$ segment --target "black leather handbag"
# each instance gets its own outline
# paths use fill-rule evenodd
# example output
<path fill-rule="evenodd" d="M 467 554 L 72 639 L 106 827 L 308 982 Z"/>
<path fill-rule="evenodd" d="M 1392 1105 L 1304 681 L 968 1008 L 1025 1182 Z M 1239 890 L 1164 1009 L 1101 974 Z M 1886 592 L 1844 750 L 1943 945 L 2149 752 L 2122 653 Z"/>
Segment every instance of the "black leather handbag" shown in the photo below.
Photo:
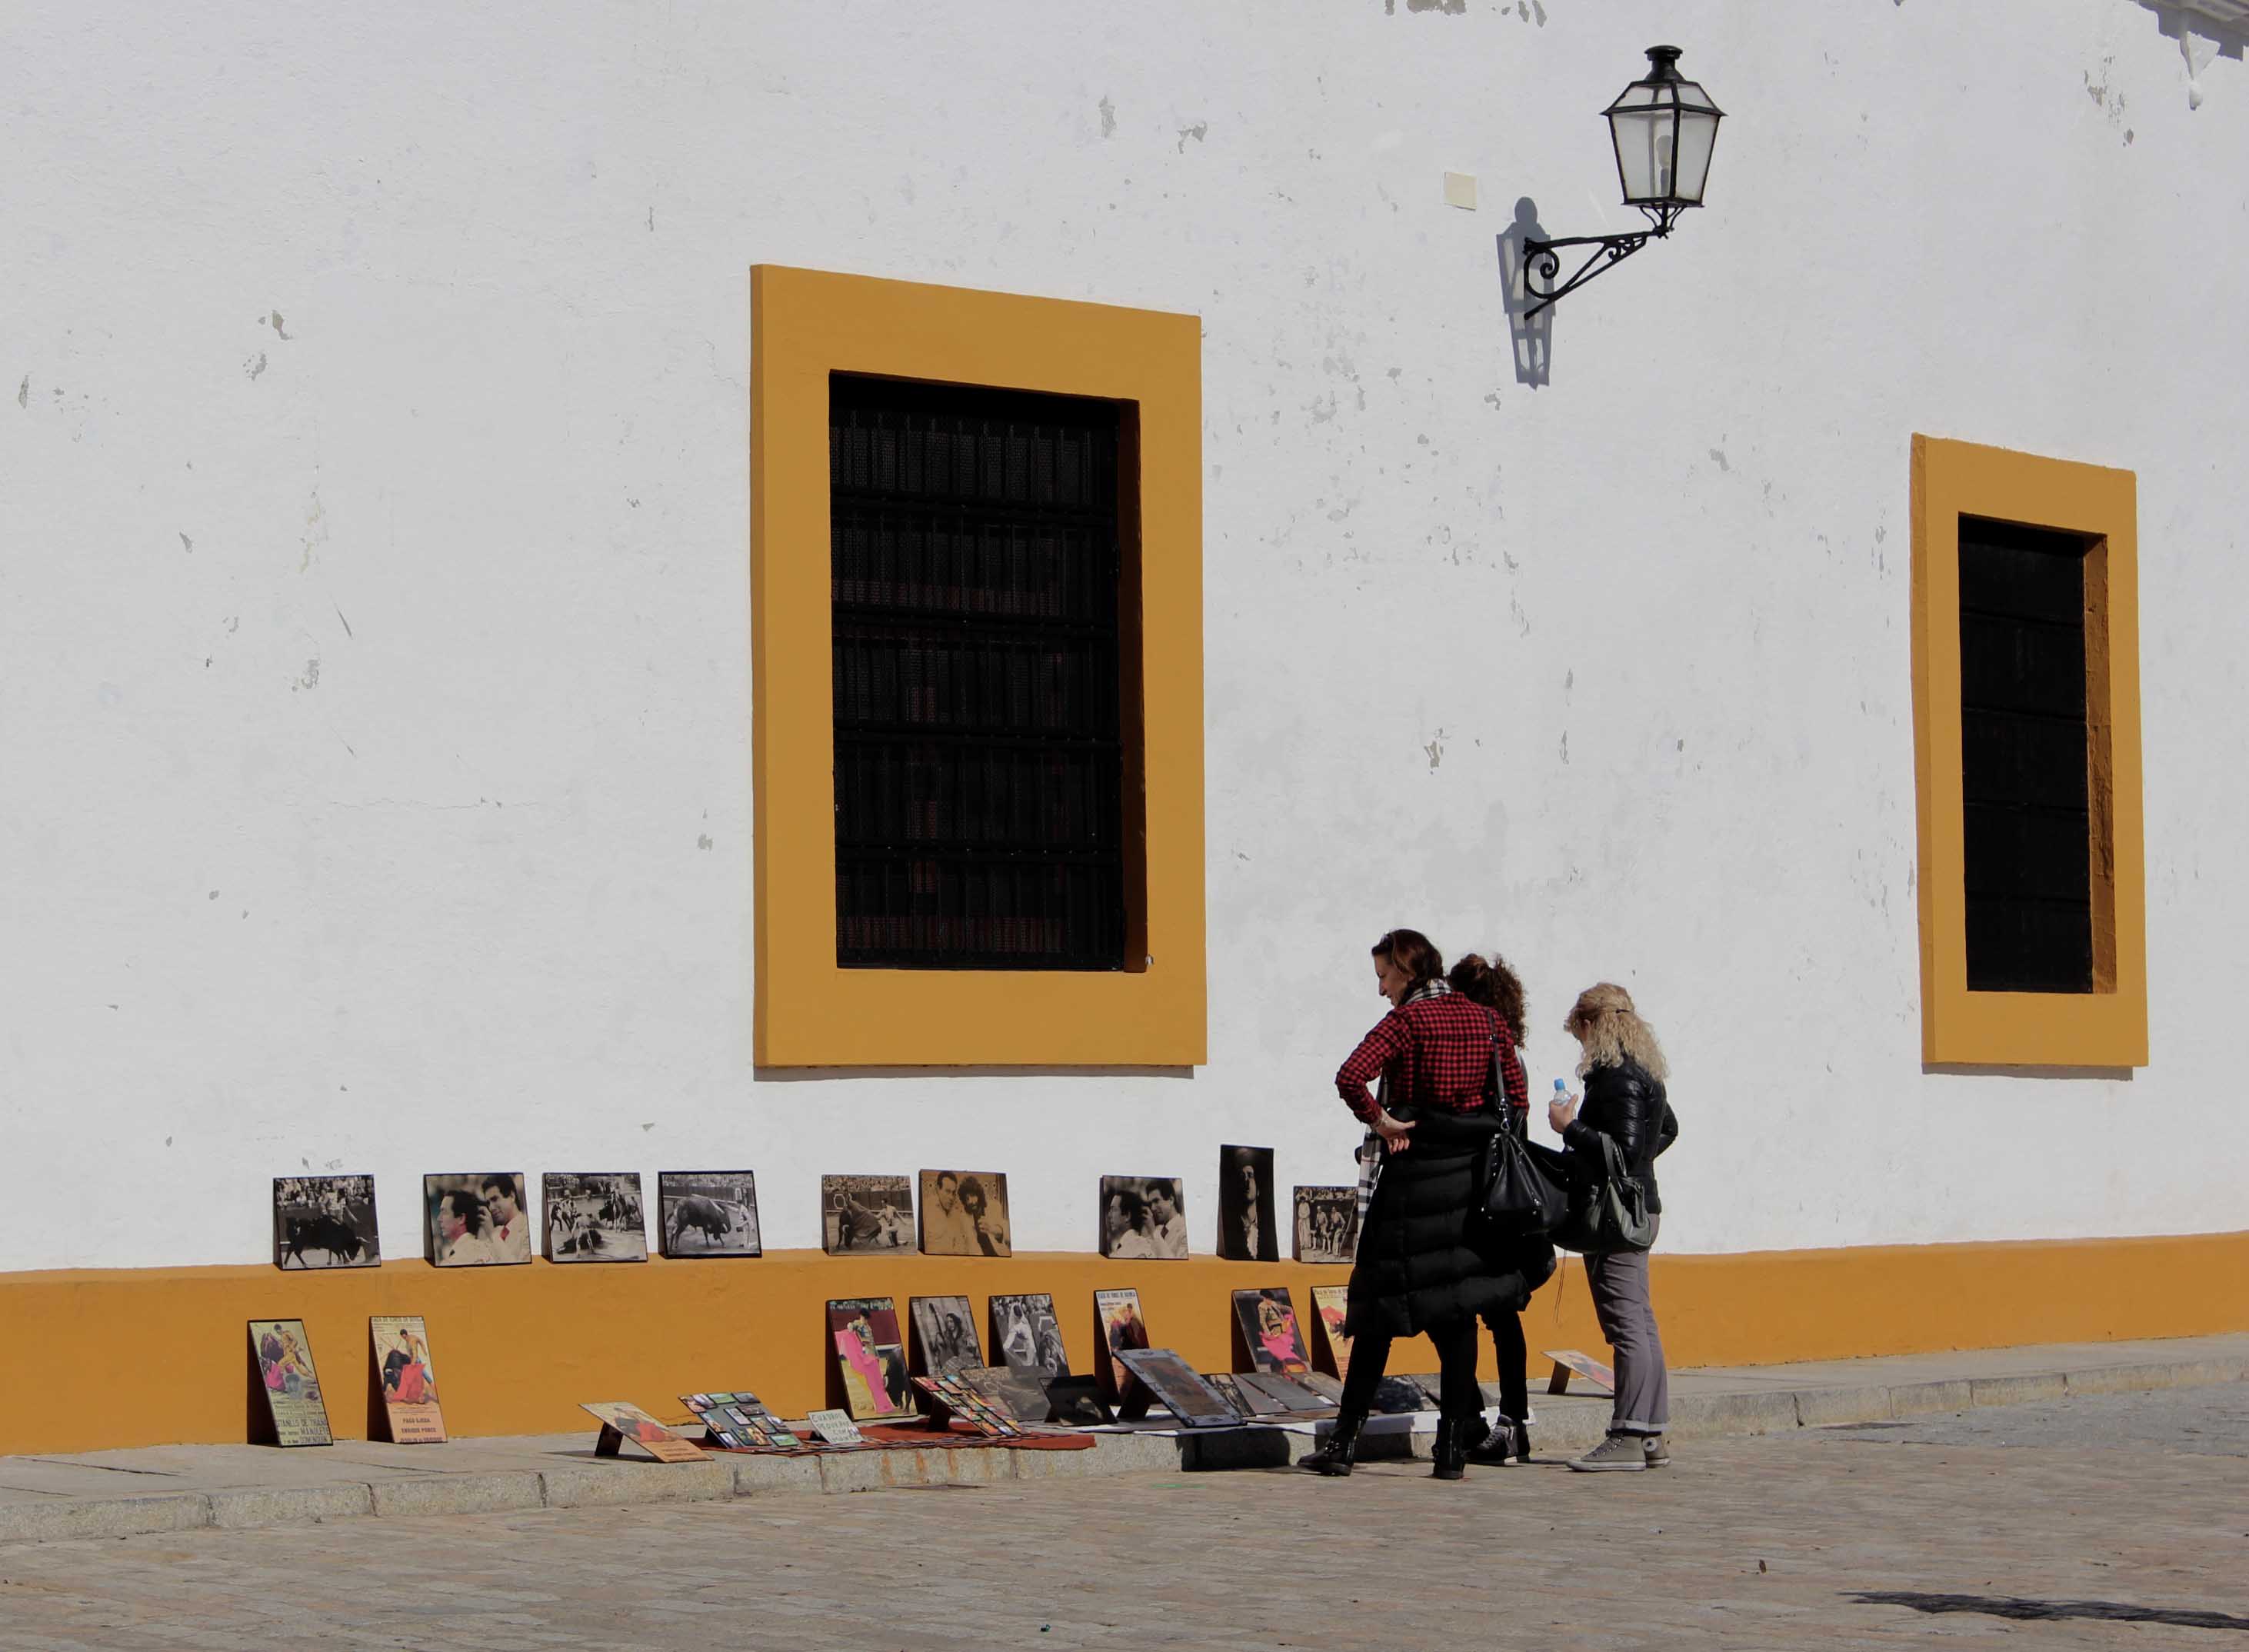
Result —
<path fill-rule="evenodd" d="M 1489 1229 L 1510 1235 L 1547 1234 L 1568 1215 L 1569 1196 L 1561 1155 L 1528 1142 L 1516 1133 L 1501 1084 L 1497 1043 L 1494 1043 L 1495 1094 L 1499 1097 L 1503 1126 L 1485 1149 L 1482 1167 L 1480 1211 Z"/>

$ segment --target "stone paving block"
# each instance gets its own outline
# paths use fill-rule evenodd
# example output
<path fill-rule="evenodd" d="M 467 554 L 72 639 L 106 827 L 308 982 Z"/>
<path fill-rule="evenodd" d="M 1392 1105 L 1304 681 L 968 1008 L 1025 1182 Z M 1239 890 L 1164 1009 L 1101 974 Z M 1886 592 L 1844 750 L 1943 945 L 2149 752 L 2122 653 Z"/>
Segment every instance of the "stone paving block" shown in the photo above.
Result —
<path fill-rule="evenodd" d="M 1607 1408 L 1597 1410 L 1588 1407 L 1552 1408 L 1538 1413 L 1538 1421 L 1530 1425 L 1533 1457 L 1576 1455 L 1596 1445 L 1606 1436 L 1607 1421 L 1612 1414 Z M 1674 1399 L 1674 1414 L 1676 1418 L 1681 1401 Z"/>
<path fill-rule="evenodd" d="M 483 1513 L 530 1510 L 544 1506 L 545 1494 L 540 1475 L 533 1471 L 444 1474 L 370 1483 L 373 1512 L 379 1517 Z"/>
<path fill-rule="evenodd" d="M 547 1507 L 606 1506 L 712 1500 L 732 1496 L 731 1465 L 715 1459 L 698 1463 L 669 1464 L 592 1462 L 553 1467 L 541 1471 Z"/>
<path fill-rule="evenodd" d="M 1893 1418 L 1890 1388 L 1882 1386 L 1845 1386 L 1796 1389 L 1798 1422 L 1805 1427 L 1848 1425 Z"/>
<path fill-rule="evenodd" d="M 213 1525 L 230 1529 L 321 1522 L 328 1519 L 369 1516 L 374 1511 L 369 1484 L 347 1482 L 316 1486 L 241 1487 L 211 1490 L 208 1495 Z"/>
<path fill-rule="evenodd" d="M 2066 1375 L 2067 1390 L 2074 1394 L 2105 1394 L 2201 1386 L 2243 1380 L 2249 1373 L 2249 1362 L 2237 1359 L 2218 1358 L 2169 1362 L 2140 1363 L 2070 1371 Z"/>
<path fill-rule="evenodd" d="M 1027 1454 L 1002 1448 L 946 1449 L 931 1454 L 925 1470 L 931 1483 L 962 1485 L 984 1485 L 1011 1481 L 1021 1476 L 1017 1461 Z"/>
<path fill-rule="evenodd" d="M 829 1492 L 853 1492 L 931 1483 L 930 1477 L 922 1460 L 926 1453 L 911 1449 L 875 1449 L 821 1456 L 817 1458 L 822 1490 Z"/>
<path fill-rule="evenodd" d="M 1670 1432 L 1685 1440 L 1723 1435 L 1750 1435 L 1795 1429 L 1798 1426 L 1795 1394 L 1790 1391 L 1683 1395 L 1673 1398 Z"/>
<path fill-rule="evenodd" d="M 1889 1388 L 1893 1416 L 1898 1418 L 1966 1411 L 1971 1407 L 1970 1385 L 1967 1380 L 1943 1380 L 1894 1385 Z"/>
<path fill-rule="evenodd" d="M 0 1504 L 0 1540 L 38 1541 L 72 1538 L 114 1538 L 203 1528 L 211 1525 L 210 1498 L 203 1493 L 175 1493 L 140 1497 L 96 1499 L 56 1499 Z"/>
<path fill-rule="evenodd" d="M 818 1491 L 822 1490 L 819 1459 L 810 1456 L 794 1457 L 741 1453 L 727 1458 L 732 1471 L 732 1485 L 735 1496 L 750 1496 L 782 1491 Z"/>
<path fill-rule="evenodd" d="M 2066 1378 L 2060 1373 L 2009 1374 L 1973 1378 L 1969 1380 L 1970 1403 L 1977 1407 L 2048 1402 L 2064 1398 L 2067 1393 Z"/>

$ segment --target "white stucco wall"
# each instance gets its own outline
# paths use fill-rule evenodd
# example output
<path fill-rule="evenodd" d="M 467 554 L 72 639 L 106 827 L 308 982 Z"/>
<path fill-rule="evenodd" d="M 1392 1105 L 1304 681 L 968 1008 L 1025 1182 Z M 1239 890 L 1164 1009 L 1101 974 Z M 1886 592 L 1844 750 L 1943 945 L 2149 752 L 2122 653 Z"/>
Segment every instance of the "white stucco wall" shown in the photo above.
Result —
<path fill-rule="evenodd" d="M 1355 1134 L 1328 1081 L 1376 1011 L 1365 948 L 1393 923 L 1508 952 L 1530 983 L 1534 1090 L 1565 1069 L 1560 1011 L 1591 979 L 1625 979 L 1667 1037 L 1685 1137 L 1663 1167 L 1670 1247 L 1697 1250 L 2236 1229 L 2249 1137 L 2223 1035 L 2241 994 L 2249 669 L 2241 660 L 2249 66 L 2205 52 L 2191 110 L 2186 55 L 2130 0 L 1819 0 L 1665 7 L 1633 0 L 1227 5 L 126 6 L 17 0 L 0 24 L 0 1269 L 250 1261 L 268 1254 L 268 1177 L 310 1167 L 375 1174 L 388 1250 L 415 1255 L 423 1171 L 755 1167 L 769 1245 L 816 1244 L 816 1176 L 951 1163 L 1010 1172 L 1019 1246 L 1090 1249 L 1100 1173 L 1185 1173 L 1198 1247 L 1210 1242 L 1218 1145 L 1273 1143 L 1283 1182 L 1347 1180 Z M 987 1073 L 807 1080 L 753 1072 L 746 540 L 747 266 L 762 260 L 1188 311 L 1205 319 L 1210 1063 L 1189 1077 Z M 1923 1075 L 1919 1056 L 1908 589 L 1908 450 L 1915 430 L 2130 468 L 2139 473 L 2153 1063 L 2130 1079 Z M 1526 194 L 1551 235 L 1625 228 L 1598 112 L 1662 38 L 1728 110 L 1706 212 L 1561 306 L 1546 388 L 1515 381 L 1493 243 Z M 1478 176 L 1482 210 L 1441 204 L 1443 170 Z"/>

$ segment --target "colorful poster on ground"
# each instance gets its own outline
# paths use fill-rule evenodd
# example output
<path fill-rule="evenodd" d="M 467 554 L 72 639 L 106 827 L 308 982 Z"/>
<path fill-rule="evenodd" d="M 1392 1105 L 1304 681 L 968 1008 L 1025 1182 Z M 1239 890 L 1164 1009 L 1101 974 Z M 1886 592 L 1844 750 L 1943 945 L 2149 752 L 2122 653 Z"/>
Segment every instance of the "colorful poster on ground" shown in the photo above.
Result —
<path fill-rule="evenodd" d="M 249 1336 L 278 1444 L 286 1447 L 332 1444 L 333 1438 L 322 1393 L 314 1368 L 307 1336 L 301 1320 L 249 1321 Z"/>
<path fill-rule="evenodd" d="M 1310 1359 L 1286 1287 L 1236 1290 L 1232 1293 L 1235 1312 L 1254 1369 L 1282 1375 L 1310 1370 Z"/>
<path fill-rule="evenodd" d="M 839 1366 L 848 1413 L 863 1421 L 908 1414 L 910 1387 L 906 1358 L 892 1298 L 829 1300 L 827 1321 Z"/>
<path fill-rule="evenodd" d="M 1348 1375 L 1351 1339 L 1345 1332 L 1347 1306 L 1347 1286 L 1339 1285 L 1312 1286 L 1311 1292 L 1320 1338 L 1328 1353 L 1327 1367 L 1338 1379 Z"/>
<path fill-rule="evenodd" d="M 1150 1342 L 1137 1289 L 1117 1288 L 1096 1291 L 1094 1298 L 1097 1319 L 1094 1371 L 1103 1395 L 1114 1403 L 1123 1398 L 1135 1380 L 1120 1366 L 1115 1355 L 1123 1349 L 1149 1347 Z"/>
<path fill-rule="evenodd" d="M 595 1448 L 598 1456 L 616 1456 L 620 1443 L 629 1442 L 664 1463 L 707 1461 L 707 1455 L 691 1441 L 630 1402 L 584 1402 L 581 1407 L 605 1425 Z"/>
<path fill-rule="evenodd" d="M 399 1444 L 445 1442 L 447 1438 L 424 1323 L 421 1317 L 377 1317 L 369 1318 L 371 1339 L 392 1442 Z"/>

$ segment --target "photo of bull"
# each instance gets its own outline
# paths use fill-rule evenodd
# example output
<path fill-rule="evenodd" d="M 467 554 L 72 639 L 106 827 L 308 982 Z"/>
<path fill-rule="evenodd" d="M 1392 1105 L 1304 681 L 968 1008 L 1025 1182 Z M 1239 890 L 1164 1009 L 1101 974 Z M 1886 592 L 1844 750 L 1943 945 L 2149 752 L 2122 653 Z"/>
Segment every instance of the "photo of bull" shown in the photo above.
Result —
<path fill-rule="evenodd" d="M 274 1178 L 273 1234 L 275 1265 L 283 1269 L 377 1266 L 380 1261 L 372 1178 L 362 1175 L 309 1174 Z"/>
<path fill-rule="evenodd" d="M 667 1256 L 759 1256 L 761 1252 L 753 1176 L 748 1172 L 666 1173 L 660 1179 L 660 1230 Z"/>

